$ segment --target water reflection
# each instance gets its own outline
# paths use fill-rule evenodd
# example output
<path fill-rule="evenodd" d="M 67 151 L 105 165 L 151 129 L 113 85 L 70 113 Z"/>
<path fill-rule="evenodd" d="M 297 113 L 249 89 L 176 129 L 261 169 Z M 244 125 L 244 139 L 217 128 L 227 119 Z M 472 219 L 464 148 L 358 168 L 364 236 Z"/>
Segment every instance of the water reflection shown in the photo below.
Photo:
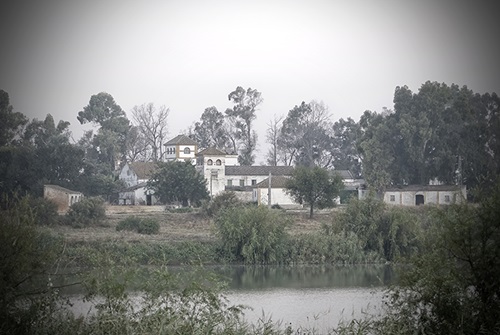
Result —
<path fill-rule="evenodd" d="M 350 288 L 361 287 L 365 288 L 386 286 L 392 283 L 394 276 L 392 267 L 385 265 L 329 266 L 305 266 L 282 267 L 270 266 L 238 266 L 218 267 L 214 268 L 215 272 L 220 274 L 228 279 L 230 289 L 239 290 L 258 290 L 272 288 L 287 288 L 292 289 L 315 288 Z"/>

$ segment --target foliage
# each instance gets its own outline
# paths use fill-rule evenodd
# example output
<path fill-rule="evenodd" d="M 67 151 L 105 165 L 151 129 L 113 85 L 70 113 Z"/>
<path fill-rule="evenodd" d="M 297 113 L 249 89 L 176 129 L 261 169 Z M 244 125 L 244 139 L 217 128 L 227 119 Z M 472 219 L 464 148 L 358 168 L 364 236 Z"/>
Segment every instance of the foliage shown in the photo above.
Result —
<path fill-rule="evenodd" d="M 41 276 L 48 274 L 49 269 L 57 264 L 59 253 L 62 248 L 62 241 L 43 230 L 36 227 L 35 215 L 31 209 L 30 200 L 25 197 L 14 201 L 8 201 L 4 209 L 0 211 L 0 274 L 0 330 L 1 334 L 20 333 L 26 333 L 25 328 L 36 320 L 40 315 L 36 307 L 43 301 L 47 307 L 52 306 L 50 298 L 45 294 L 49 288 L 49 282 L 43 280 Z"/>
<path fill-rule="evenodd" d="M 249 88 L 246 90 L 239 86 L 232 92 L 228 95 L 228 99 L 235 104 L 232 109 L 227 109 L 225 113 L 229 118 L 233 118 L 234 128 L 231 130 L 234 132 L 233 137 L 241 142 L 242 148 L 241 152 L 239 154 L 238 160 L 241 165 L 252 165 L 255 160 L 254 152 L 256 147 L 257 135 L 255 131 L 252 127 L 252 122 L 255 120 L 257 107 L 261 104 L 263 100 L 259 91 Z"/>
<path fill-rule="evenodd" d="M 314 167 L 310 168 L 306 167 L 297 167 L 292 174 L 292 177 L 287 181 L 286 185 L 287 193 L 291 195 L 295 200 L 297 202 L 301 204 L 308 204 L 310 208 L 310 218 L 313 218 L 313 208 L 316 207 L 320 209 L 335 206 L 334 199 L 338 196 L 340 191 L 343 187 L 342 179 L 338 174 L 330 175 L 328 171 L 319 167 Z"/>
<path fill-rule="evenodd" d="M 28 120 L 26 118 L 22 113 L 16 112 L 13 111 L 13 107 L 10 105 L 10 101 L 8 93 L 0 89 L 0 147 L 9 145 L 14 139 L 21 127 L 26 124 Z"/>
<path fill-rule="evenodd" d="M 390 299 L 391 308 L 387 320 L 405 330 L 418 329 L 420 333 L 431 334 L 457 333 L 464 334 L 495 334 L 500 330 L 500 284 L 497 278 L 500 274 L 500 265 L 498 261 L 500 254 L 500 210 L 498 205 L 500 201 L 500 184 L 497 184 L 497 192 L 481 202 L 479 206 L 464 204 L 451 206 L 436 211 L 434 217 L 435 223 L 425 236 L 425 250 L 413 260 L 412 266 L 407 268 L 402 272 L 399 287 L 395 287 Z"/>
<path fill-rule="evenodd" d="M 355 178 L 360 178 L 362 175 L 361 158 L 357 146 L 357 142 L 361 135 L 361 129 L 359 123 L 356 123 L 352 118 L 342 119 L 342 118 L 333 124 L 333 130 L 331 151 L 332 159 L 332 163 L 336 170 L 349 170 Z"/>
<path fill-rule="evenodd" d="M 310 167 L 317 166 L 325 168 L 329 167 L 331 162 L 331 157 L 330 152 L 332 143 L 329 135 L 330 121 L 330 115 L 328 109 L 324 104 L 311 101 L 309 104 L 304 102 L 290 110 L 287 116 L 283 121 L 278 141 L 279 147 L 284 149 L 283 156 L 287 156 L 288 163 L 294 162 L 299 165 Z"/>
<path fill-rule="evenodd" d="M 200 147 L 205 149 L 211 147 L 213 147 L 230 152 L 237 153 L 231 145 L 226 122 L 223 114 L 218 111 L 216 107 L 212 106 L 205 109 L 201 116 L 201 122 L 196 122 L 194 125 L 194 139 Z"/>
<path fill-rule="evenodd" d="M 208 199 L 208 192 L 206 186 L 206 181 L 203 175 L 199 173 L 190 161 L 185 162 L 173 161 L 165 163 L 159 162 L 158 167 L 153 173 L 148 183 L 148 188 L 152 189 L 163 203 L 180 202 L 184 208 L 191 204 L 199 205 L 203 199 Z"/>
<path fill-rule="evenodd" d="M 87 153 L 87 159 L 92 161 L 96 164 L 104 164 L 107 168 L 106 175 L 110 175 L 115 169 L 119 160 L 125 161 L 127 150 L 127 140 L 130 127 L 130 123 L 125 113 L 110 94 L 103 92 L 91 96 L 89 104 L 80 111 L 77 118 L 82 125 L 89 122 L 95 125 L 101 125 L 96 135 L 91 131 L 87 132 L 80 141 L 80 145 L 84 146 Z"/>
<path fill-rule="evenodd" d="M 220 212 L 215 221 L 216 233 L 220 240 L 220 255 L 227 258 L 230 261 L 242 262 L 252 264 L 265 264 L 278 263 L 282 262 L 286 249 L 288 240 L 285 228 L 287 224 L 286 218 L 277 212 L 268 209 L 267 207 L 260 206 L 258 207 L 230 207 Z"/>
<path fill-rule="evenodd" d="M 210 217 L 214 217 L 220 212 L 226 209 L 243 205 L 242 201 L 238 199 L 237 195 L 231 191 L 226 191 L 219 194 L 209 201 L 204 202 L 202 208 L 202 212 L 206 215 Z"/>
<path fill-rule="evenodd" d="M 105 209 L 104 202 L 102 198 L 96 197 L 86 197 L 78 202 L 73 204 L 66 215 L 66 223 L 72 226 L 80 228 L 83 227 L 100 224 L 105 217 Z"/>
<path fill-rule="evenodd" d="M 42 197 L 37 197 L 27 196 L 28 201 L 28 205 L 29 205 L 34 218 L 34 222 L 38 225 L 53 225 L 59 222 L 59 216 L 57 210 L 57 205 L 53 202 L 49 200 Z"/>
<path fill-rule="evenodd" d="M 464 184 L 470 189 L 479 186 L 483 187 L 493 182 L 495 177 L 500 173 L 498 135 L 500 128 L 500 98 L 495 94 L 475 94 L 465 86 L 460 88 L 456 85 L 449 85 L 428 81 L 421 86 L 418 93 L 414 93 L 405 86 L 396 87 L 394 95 L 394 111 L 387 110 L 380 114 L 367 111 L 360 119 L 361 132 L 358 141 L 358 149 L 363 161 L 363 175 L 371 187 L 379 191 L 390 185 L 426 184 L 435 179 L 448 184 Z"/>
<path fill-rule="evenodd" d="M 120 221 L 116 227 L 117 231 L 127 230 L 128 231 L 135 231 L 140 234 L 145 234 L 149 235 L 154 234 L 158 234 L 160 226 L 158 222 L 153 219 L 149 218 L 139 218 L 134 216 L 130 216 L 125 219 Z"/>
<path fill-rule="evenodd" d="M 323 226 L 326 232 L 333 232 L 342 231 L 354 233 L 363 243 L 363 249 L 367 252 L 375 252 L 388 261 L 394 261 L 401 257 L 406 257 L 416 254 L 420 249 L 421 236 L 423 229 L 424 221 L 421 216 L 428 215 L 428 211 L 421 213 L 423 210 L 410 208 L 392 207 L 387 207 L 383 202 L 372 197 L 361 200 L 355 198 L 351 198 L 344 212 L 339 213 L 331 226 Z"/>

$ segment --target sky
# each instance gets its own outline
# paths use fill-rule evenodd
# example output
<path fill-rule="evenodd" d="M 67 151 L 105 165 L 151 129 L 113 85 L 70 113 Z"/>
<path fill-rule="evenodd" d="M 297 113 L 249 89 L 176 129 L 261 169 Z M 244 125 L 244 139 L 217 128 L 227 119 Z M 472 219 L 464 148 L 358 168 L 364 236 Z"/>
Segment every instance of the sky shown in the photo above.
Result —
<path fill-rule="evenodd" d="M 494 1 L 434 0 L 411 1 L 401 0 L 257 0 L 249 1 L 227 0 L 166 0 L 160 1 L 98 0 L 6 0 L 0 6 L 0 88 L 8 93 L 14 110 L 32 118 L 44 119 L 49 112 L 56 120 L 69 120 L 75 141 L 90 127 L 80 125 L 76 117 L 94 94 L 105 92 L 111 94 L 130 119 L 133 106 L 151 102 L 158 106 L 164 105 L 170 109 L 169 122 L 170 138 L 180 134 L 199 119 L 206 107 L 215 106 L 221 113 L 232 106 L 227 95 L 238 87 L 257 89 L 262 93 L 263 102 L 259 107 L 254 125 L 258 135 L 257 163 L 263 162 L 267 147 L 265 140 L 267 125 L 274 117 L 284 116 L 296 105 L 315 100 L 328 106 L 333 121 L 350 117 L 357 121 L 365 110 L 380 111 L 384 108 L 392 109 L 395 87 L 406 85 L 415 93 L 428 80 L 468 87 L 477 93 L 500 92 L 499 6 Z"/>

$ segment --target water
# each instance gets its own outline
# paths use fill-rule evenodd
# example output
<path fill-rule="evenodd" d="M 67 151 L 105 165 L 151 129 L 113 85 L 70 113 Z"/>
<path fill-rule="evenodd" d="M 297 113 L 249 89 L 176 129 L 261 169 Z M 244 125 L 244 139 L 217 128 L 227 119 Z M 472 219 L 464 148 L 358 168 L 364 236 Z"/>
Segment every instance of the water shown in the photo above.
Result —
<path fill-rule="evenodd" d="M 349 321 L 355 318 L 361 318 L 368 315 L 379 315 L 381 311 L 382 298 L 384 289 L 393 281 L 392 267 L 380 265 L 358 266 L 302 266 L 286 267 L 264 266 L 238 266 L 212 267 L 206 270 L 212 270 L 226 279 L 229 287 L 223 292 L 231 304 L 249 306 L 245 311 L 245 319 L 253 324 L 260 319 L 268 320 L 270 318 L 276 322 L 280 321 L 283 327 L 291 325 L 293 329 L 314 329 L 319 332 L 323 333 L 337 325 L 339 321 Z M 71 300 L 76 303 L 73 308 L 77 314 L 86 315 L 93 305 L 81 301 L 81 296 L 74 291 Z M 170 271 L 185 271 L 185 267 L 170 268 Z"/>
<path fill-rule="evenodd" d="M 224 271 L 231 279 L 229 287 L 225 294 L 232 304 L 242 304 L 253 308 L 245 312 L 245 318 L 252 323 L 261 319 L 279 321 L 285 326 L 291 325 L 293 329 L 313 329 L 323 332 L 334 327 L 341 321 L 346 321 L 371 315 L 376 316 L 382 313 L 381 308 L 383 291 L 393 280 L 392 268 L 385 266 L 311 266 L 289 267 L 235 267 Z"/>

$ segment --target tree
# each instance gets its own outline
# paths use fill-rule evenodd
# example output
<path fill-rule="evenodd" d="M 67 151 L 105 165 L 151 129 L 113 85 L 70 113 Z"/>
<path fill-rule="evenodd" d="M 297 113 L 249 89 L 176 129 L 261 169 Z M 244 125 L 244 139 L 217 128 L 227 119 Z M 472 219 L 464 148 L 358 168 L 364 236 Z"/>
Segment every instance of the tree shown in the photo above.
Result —
<path fill-rule="evenodd" d="M 277 166 L 280 159 L 280 148 L 279 141 L 281 124 L 283 120 L 283 116 L 277 117 L 275 115 L 274 119 L 269 122 L 267 131 L 266 136 L 267 143 L 270 145 L 267 155 L 267 163 L 272 166 Z"/>
<path fill-rule="evenodd" d="M 148 188 L 154 191 L 155 195 L 159 197 L 161 201 L 165 203 L 174 202 L 180 202 L 184 208 L 192 204 L 199 204 L 204 199 L 209 197 L 204 176 L 197 171 L 194 165 L 189 161 L 183 162 L 174 161 L 170 162 L 157 162 L 158 166 L 148 182 Z"/>
<path fill-rule="evenodd" d="M 361 135 L 361 129 L 359 124 L 355 122 L 351 117 L 346 120 L 342 119 L 334 123 L 333 127 L 332 146 L 331 153 L 333 166 L 338 170 L 349 170 L 357 178 L 361 177 L 361 156 L 358 150 L 357 145 Z"/>
<path fill-rule="evenodd" d="M 26 124 L 28 120 L 22 113 L 17 112 L 13 112 L 13 108 L 10 104 L 10 101 L 8 93 L 0 89 L 0 147 L 8 145 L 15 137 L 18 133 L 21 127 Z"/>
<path fill-rule="evenodd" d="M 255 160 L 254 152 L 256 147 L 257 135 L 255 131 L 252 127 L 252 123 L 256 116 L 256 110 L 263 100 L 261 96 L 261 93 L 254 89 L 249 88 L 246 90 L 239 86 L 232 92 L 228 95 L 228 99 L 236 105 L 231 109 L 226 109 L 226 115 L 235 118 L 235 130 L 240 134 L 234 137 L 238 139 L 242 142 L 242 148 L 238 158 L 241 165 L 252 165 Z"/>
<path fill-rule="evenodd" d="M 97 134 L 95 134 L 92 143 L 95 150 L 98 154 L 96 158 L 102 163 L 107 164 L 110 174 L 114 171 L 117 166 L 117 161 L 126 161 L 127 143 L 127 138 L 130 127 L 130 123 L 126 116 L 125 112 L 116 103 L 111 95 L 105 92 L 101 92 L 91 97 L 88 105 L 83 110 L 79 112 L 77 118 L 81 124 L 90 123 L 101 126 Z"/>
<path fill-rule="evenodd" d="M 292 174 L 292 177 L 286 182 L 286 192 L 290 195 L 300 204 L 308 204 L 310 209 L 310 218 L 313 218 L 313 210 L 315 206 L 320 209 L 335 206 L 334 200 L 339 194 L 343 186 L 342 178 L 337 174 L 331 174 L 326 170 L 317 166 L 315 167 L 297 167 Z"/>
<path fill-rule="evenodd" d="M 226 126 L 226 121 L 223 114 L 218 111 L 216 107 L 212 106 L 205 109 L 201 116 L 201 122 L 196 122 L 194 126 L 194 139 L 196 140 L 200 147 L 205 149 L 211 147 L 217 148 L 221 150 L 232 151 L 234 152 Z"/>
<path fill-rule="evenodd" d="M 289 160 L 294 160 L 296 164 L 309 167 L 316 166 L 320 166 L 326 169 L 330 164 L 332 159 L 330 154 L 331 140 L 329 133 L 329 129 L 331 129 L 330 116 L 328 109 L 324 104 L 313 101 L 307 104 L 304 102 L 290 110 L 282 125 L 279 144 L 287 149 L 290 157 L 293 152 L 293 156 Z"/>
<path fill-rule="evenodd" d="M 424 250 L 417 256 L 409 260 L 412 264 L 399 273 L 399 282 L 390 296 L 388 313 L 379 325 L 398 329 L 397 334 L 415 334 L 415 328 L 422 334 L 497 334 L 500 326 L 500 280 L 500 264 L 498 260 L 500 253 L 500 199 L 500 184 L 496 182 L 493 193 L 485 197 L 480 195 L 480 204 L 466 204 L 447 206 L 435 210 L 430 219 L 430 226 L 424 235 Z M 382 327 L 378 333 L 387 334 Z"/>
<path fill-rule="evenodd" d="M 132 113 L 133 119 L 146 142 L 147 146 L 151 152 L 151 157 L 154 162 L 162 160 L 163 156 L 163 145 L 166 139 L 167 133 L 167 120 L 169 113 L 169 109 L 163 105 L 157 111 L 153 103 L 149 103 L 138 106 L 133 106 Z"/>

